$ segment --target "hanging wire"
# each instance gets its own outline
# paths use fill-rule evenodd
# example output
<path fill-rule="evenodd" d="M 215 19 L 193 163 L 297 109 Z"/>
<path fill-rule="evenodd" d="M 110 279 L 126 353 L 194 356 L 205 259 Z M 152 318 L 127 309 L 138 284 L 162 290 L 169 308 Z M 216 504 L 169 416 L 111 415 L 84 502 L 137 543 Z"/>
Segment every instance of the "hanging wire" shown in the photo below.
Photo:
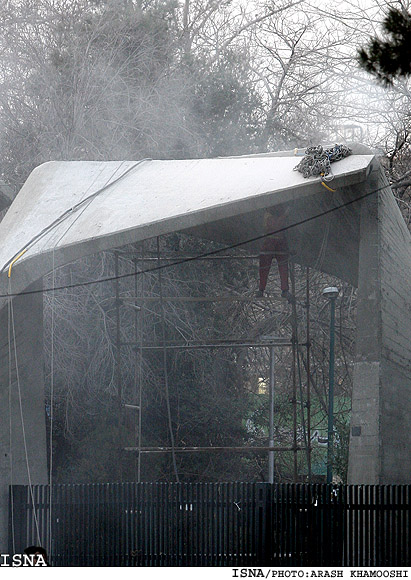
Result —
<path fill-rule="evenodd" d="M 18 397 L 20 417 L 22 429 L 23 443 L 27 473 L 30 496 L 32 504 L 37 536 L 38 541 L 41 546 L 41 542 L 38 519 L 35 505 L 32 481 L 28 455 L 26 434 L 22 401 L 21 387 L 17 351 L 16 337 L 14 317 L 14 309 L 12 300 L 10 298 L 10 316 L 12 340 L 14 348 L 13 350 L 15 365 Z M 9 296 L 12 296 L 11 287 L 11 279 L 9 276 Z"/>
<path fill-rule="evenodd" d="M 143 159 L 133 164 L 119 176 L 112 181 L 110 181 L 124 163 L 123 161 L 115 170 L 103 186 L 65 211 L 24 245 L 19 252 L 12 257 L 2 268 L 1 272 L 7 268 L 34 244 L 63 222 L 79 209 L 83 208 L 83 211 L 79 215 L 74 222 L 72 222 L 64 233 L 64 236 L 67 232 L 77 220 L 88 206 L 96 197 L 121 180 L 133 170 L 144 162 L 150 159 Z M 91 188 L 90 184 L 87 191 Z M 99 172 L 101 173 L 103 169 Z"/>
<path fill-rule="evenodd" d="M 52 492 L 53 474 L 53 447 L 54 425 L 54 333 L 55 321 L 54 317 L 55 311 L 55 292 L 56 282 L 55 251 L 56 247 L 61 241 L 90 204 L 95 197 L 96 193 L 90 195 L 84 199 L 84 197 L 93 185 L 102 171 L 102 169 L 83 194 L 83 199 L 76 205 L 75 209 L 81 209 L 76 218 L 72 221 L 54 244 L 52 252 L 52 277 L 51 300 L 51 334 L 50 389 L 50 420 L 49 443 L 49 506 L 48 529 L 48 552 L 50 559 L 52 554 L 52 537 L 53 533 L 52 524 L 52 519 L 53 515 L 52 508 L 53 490 Z M 105 184 L 98 192 L 104 191 L 110 185 L 123 177 L 123 174 L 113 182 L 111 181 L 122 166 L 122 164 L 110 175 Z M 36 515 L 33 502 L 33 509 L 36 520 L 36 524 L 39 543 L 41 544 Z M 10 285 L 11 272 L 12 261 L 9 267 L 9 283 Z M 27 248 L 26 248 L 14 259 L 17 260 Z M 33 494 L 31 482 L 30 484 L 31 494 Z"/>
<path fill-rule="evenodd" d="M 12 343 L 11 338 L 11 304 L 12 298 L 9 298 L 8 303 L 8 354 L 9 388 L 8 396 L 9 414 L 9 455 L 10 477 L 10 489 L 11 511 L 11 529 L 13 552 L 14 554 L 16 550 L 15 545 L 15 533 L 14 510 L 14 491 L 13 484 L 14 486 L 13 465 L 13 441 L 12 408 L 12 352 L 11 347 Z"/>
<path fill-rule="evenodd" d="M 53 491 L 52 487 L 53 481 L 53 448 L 54 426 L 54 339 L 55 321 L 54 317 L 55 311 L 55 295 L 56 279 L 55 256 L 55 250 L 57 246 L 85 211 L 96 196 L 96 192 L 84 198 L 102 172 L 101 170 L 83 194 L 83 199 L 76 204 L 74 210 L 81 209 L 76 217 L 67 227 L 54 244 L 52 252 L 52 277 L 51 300 L 51 340 L 50 371 L 50 419 L 49 442 L 49 507 L 48 530 L 48 551 L 50 559 L 52 554 L 52 538 L 53 534 L 52 523 L 53 512 L 52 507 Z M 119 165 L 106 181 L 105 185 L 98 191 L 102 192 L 110 185 L 123 177 L 124 173 L 112 183 L 112 180 L 123 164 Z"/>
<path fill-rule="evenodd" d="M 227 246 L 172 262 L 166 263 L 142 270 L 137 275 L 155 272 L 161 269 L 166 269 L 220 254 L 225 252 L 231 249 L 235 249 L 260 240 L 281 232 L 286 231 L 305 224 L 355 204 L 389 187 L 385 184 L 362 195 L 316 214 L 270 232 L 234 243 Z M 55 288 L 55 290 L 70 289 L 108 282 L 116 280 L 116 276 L 109 276 L 104 278 L 71 284 L 66 284 Z M 21 296 L 38 293 L 43 293 L 51 291 L 48 287 L 41 290 L 21 291 L 11 296 Z M 120 275 L 118 279 L 129 278 L 135 276 L 134 272 Z M 0 272 L 3 272 L 15 258 L 4 265 Z M 8 298 L 10 294 L 0 294 L 0 298 Z M 35 241 L 33 239 L 28 245 Z"/>
<path fill-rule="evenodd" d="M 328 243 L 330 228 L 330 224 L 329 220 L 328 220 L 324 229 L 323 237 L 318 256 L 317 257 L 316 261 L 312 267 L 316 270 L 321 270 L 322 266 L 326 253 Z"/>
<path fill-rule="evenodd" d="M 55 294 L 54 290 L 55 284 L 55 248 L 53 248 L 52 261 L 52 284 L 53 290 L 51 296 L 51 344 L 50 377 L 50 421 L 49 444 L 49 520 L 48 524 L 49 530 L 48 553 L 51 560 L 52 555 L 52 520 L 53 490 L 52 486 L 53 482 L 53 446 L 54 424 L 54 333 L 55 321 L 54 317 L 55 301 Z"/>
<path fill-rule="evenodd" d="M 162 283 L 162 271 L 160 268 L 158 272 L 159 289 L 162 326 L 163 365 L 164 381 L 166 396 L 168 422 L 172 452 L 172 459 L 176 482 L 179 483 L 179 475 L 176 460 L 174 435 L 172 425 L 169 391 L 167 355 L 165 335 L 165 318 Z M 158 262 L 160 265 L 160 245 L 159 238 L 157 235 L 157 256 Z"/>

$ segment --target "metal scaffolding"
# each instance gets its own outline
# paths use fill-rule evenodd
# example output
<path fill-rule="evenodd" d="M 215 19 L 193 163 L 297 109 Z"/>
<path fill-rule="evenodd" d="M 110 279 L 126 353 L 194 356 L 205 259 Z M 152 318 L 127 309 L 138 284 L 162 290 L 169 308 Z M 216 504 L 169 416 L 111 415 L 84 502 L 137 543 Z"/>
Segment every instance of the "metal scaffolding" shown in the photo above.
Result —
<path fill-rule="evenodd" d="M 294 481 L 298 481 L 298 452 L 304 452 L 307 458 L 308 482 L 311 482 L 311 410 L 310 323 L 310 269 L 306 268 L 305 302 L 306 316 L 306 340 L 300 344 L 299 339 L 296 300 L 291 301 L 291 338 L 266 337 L 248 340 L 232 338 L 221 340 L 176 342 L 166 340 L 165 329 L 164 304 L 168 302 L 193 303 L 212 303 L 257 302 L 268 303 L 273 302 L 274 298 L 230 295 L 216 296 L 163 296 L 160 267 L 157 271 L 160 290 L 159 296 L 147 296 L 144 290 L 144 263 L 154 262 L 158 265 L 176 260 L 175 256 L 161 256 L 159 243 L 157 239 L 157 256 L 146 254 L 142 243 L 140 257 L 136 257 L 136 253 L 121 249 L 114 252 L 115 264 L 116 332 L 116 373 L 119 415 L 119 427 L 123 424 L 123 411 L 136 412 L 135 445 L 120 447 L 124 451 L 137 453 L 137 481 L 141 482 L 141 455 L 172 453 L 177 482 L 178 478 L 174 454 L 193 453 L 218 453 L 224 451 L 235 453 L 268 453 L 268 482 L 275 482 L 275 454 L 285 452 L 293 452 L 293 461 Z M 208 447 L 190 446 L 179 447 L 174 445 L 168 446 L 147 447 L 142 445 L 142 395 L 143 391 L 142 358 L 145 351 L 163 351 L 163 358 L 165 387 L 168 392 L 167 367 L 167 352 L 180 350 L 227 349 L 232 348 L 268 348 L 270 363 L 268 387 L 269 407 L 268 446 L 212 446 Z M 275 446 L 275 354 L 276 348 L 292 348 L 292 446 Z M 136 358 L 136 372 L 134 402 L 123 403 L 123 395 L 121 365 L 121 350 L 124 346 L 134 349 Z M 160 344 L 149 344 L 143 342 L 144 316 L 144 304 L 154 302 L 160 303 L 162 334 Z M 121 259 L 134 264 L 134 296 L 122 296 L 120 289 L 119 263 Z M 121 307 L 130 307 L 134 314 L 134 341 L 121 341 Z M 230 260 L 258 261 L 258 255 L 222 255 L 204 258 L 221 261 Z M 301 420 L 304 436 L 304 445 L 298 445 L 298 399 L 301 406 Z M 294 263 L 290 262 L 291 294 L 295 297 L 295 272 Z M 306 378 L 305 401 L 302 386 L 302 377 L 301 360 L 304 367 Z M 168 408 L 170 433 L 172 437 L 170 408 Z M 137 274 L 140 274 L 140 291 L 138 287 Z M 305 361 L 302 353 L 305 348 Z"/>

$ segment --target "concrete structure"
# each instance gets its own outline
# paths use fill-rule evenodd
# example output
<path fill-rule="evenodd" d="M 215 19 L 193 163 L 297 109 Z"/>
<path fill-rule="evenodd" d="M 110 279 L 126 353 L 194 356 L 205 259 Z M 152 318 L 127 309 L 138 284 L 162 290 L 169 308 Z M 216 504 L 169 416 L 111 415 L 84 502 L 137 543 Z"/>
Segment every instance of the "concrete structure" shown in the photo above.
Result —
<path fill-rule="evenodd" d="M 0 429 L 0 548 L 5 551 L 7 491 L 12 476 L 14 483 L 28 483 L 28 473 L 32 483 L 46 483 L 46 469 L 42 366 L 41 325 L 42 316 L 41 293 L 26 292 L 54 267 L 86 255 L 176 231 L 183 231 L 228 244 L 235 243 L 253 249 L 260 247 L 263 210 L 284 203 L 289 207 L 287 236 L 297 261 L 341 278 L 357 286 L 359 291 L 357 357 L 355 362 L 349 477 L 351 483 L 411 483 L 410 461 L 411 437 L 411 316 L 411 260 L 410 237 L 378 161 L 369 151 L 358 147 L 353 155 L 333 165 L 333 193 L 323 187 L 320 179 L 304 179 L 294 168 L 300 159 L 291 153 L 282 153 L 223 159 L 126 162 L 55 162 L 42 165 L 31 174 L 0 225 L 0 306 L 3 310 L 0 395 L 2 403 Z M 16 411 L 14 399 L 17 383 L 13 356 L 11 374 L 8 369 L 10 339 L 7 321 L 11 303 L 14 311 L 20 390 Z M 12 442 L 10 446 L 9 385 L 11 398 Z M 26 446 L 22 441 L 21 416 L 25 424 Z"/>

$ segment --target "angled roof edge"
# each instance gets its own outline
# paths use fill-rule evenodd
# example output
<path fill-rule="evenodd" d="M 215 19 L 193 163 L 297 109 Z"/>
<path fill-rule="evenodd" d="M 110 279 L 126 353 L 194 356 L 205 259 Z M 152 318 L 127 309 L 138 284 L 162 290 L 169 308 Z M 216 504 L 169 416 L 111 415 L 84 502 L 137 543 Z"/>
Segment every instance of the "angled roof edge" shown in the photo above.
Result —
<path fill-rule="evenodd" d="M 0 266 L 2 270 L 0 284 L 5 289 L 8 264 L 27 246 L 27 251 L 13 264 L 13 286 L 18 293 L 50 270 L 53 264 L 59 266 L 89 254 L 118 247 L 155 236 L 186 229 L 264 208 L 318 192 L 321 188 L 320 179 L 305 179 L 294 169 L 299 160 L 287 151 L 257 155 L 211 159 L 90 162 L 50 162 L 37 167 L 29 177 L 0 225 Z M 365 181 L 374 165 L 374 156 L 368 151 L 345 158 L 332 166 L 335 186 L 342 187 L 355 185 Z"/>

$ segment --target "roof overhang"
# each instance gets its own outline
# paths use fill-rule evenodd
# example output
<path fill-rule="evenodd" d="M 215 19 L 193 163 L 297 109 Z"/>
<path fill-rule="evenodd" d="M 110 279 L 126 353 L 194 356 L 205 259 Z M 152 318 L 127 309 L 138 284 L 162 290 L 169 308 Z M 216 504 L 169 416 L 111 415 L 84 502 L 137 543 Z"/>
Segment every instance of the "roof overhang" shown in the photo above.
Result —
<path fill-rule="evenodd" d="M 28 250 L 12 265 L 13 291 L 20 292 L 51 269 L 87 255 L 177 231 L 184 231 L 226 244 L 240 244 L 257 248 L 260 242 L 254 239 L 262 235 L 262 214 L 265 209 L 281 204 L 290 204 L 288 238 L 297 262 L 313 265 L 327 235 L 327 251 L 320 268 L 355 284 L 358 247 L 358 208 L 351 201 L 363 195 L 370 173 L 379 164 L 371 153 L 354 154 L 332 165 L 333 177 L 332 192 L 323 187 L 319 178 L 304 179 L 302 175 L 294 170 L 300 159 L 290 152 L 283 153 L 227 158 L 184 160 L 158 160 L 95 162 L 80 161 L 44 163 L 33 171 L 14 201 L 0 225 L 0 266 L 2 270 L 0 281 L 4 292 L 9 264 L 24 249 Z"/>

